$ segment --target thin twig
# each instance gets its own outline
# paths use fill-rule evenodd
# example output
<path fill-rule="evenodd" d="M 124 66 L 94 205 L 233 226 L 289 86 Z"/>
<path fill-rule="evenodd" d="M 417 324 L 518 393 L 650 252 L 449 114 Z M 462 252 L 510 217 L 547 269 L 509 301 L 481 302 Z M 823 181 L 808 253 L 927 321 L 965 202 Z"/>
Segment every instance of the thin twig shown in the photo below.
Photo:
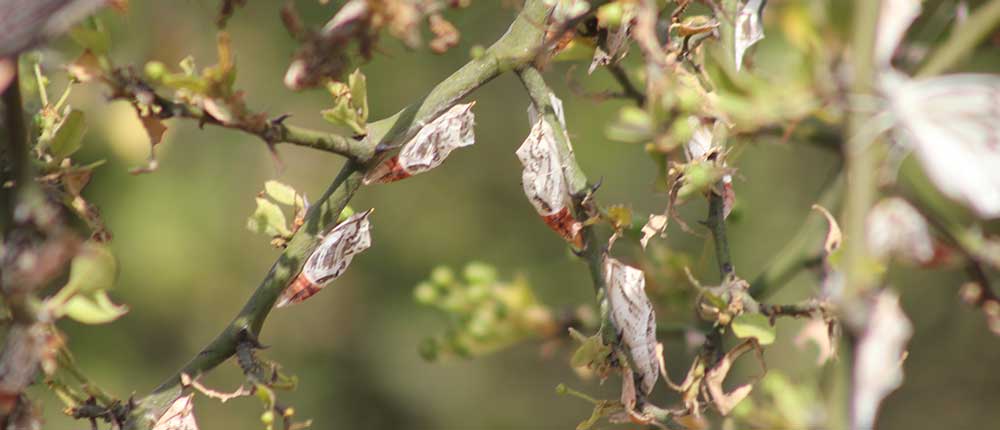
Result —
<path fill-rule="evenodd" d="M 634 100 L 639 107 L 644 106 L 646 102 L 646 97 L 644 93 L 636 88 L 624 68 L 619 64 L 608 64 L 606 68 L 620 85 L 622 87 L 623 95 Z"/>

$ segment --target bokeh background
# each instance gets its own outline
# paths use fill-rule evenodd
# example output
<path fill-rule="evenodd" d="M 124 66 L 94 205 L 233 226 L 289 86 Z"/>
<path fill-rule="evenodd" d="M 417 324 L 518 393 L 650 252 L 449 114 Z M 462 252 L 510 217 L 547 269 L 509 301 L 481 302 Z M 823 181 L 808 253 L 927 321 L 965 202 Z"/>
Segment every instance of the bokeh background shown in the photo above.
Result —
<path fill-rule="evenodd" d="M 539 221 L 520 187 L 520 165 L 513 152 L 528 133 L 527 97 L 518 81 L 508 74 L 476 92 L 477 145 L 455 152 L 440 169 L 393 185 L 364 188 L 351 204 L 357 210 L 375 207 L 373 247 L 358 258 L 342 278 L 307 303 L 273 312 L 260 339 L 271 348 L 262 353 L 301 379 L 298 389 L 281 397 L 319 429 L 568 429 L 590 415 L 590 404 L 554 391 L 559 382 L 603 398 L 615 398 L 616 377 L 602 387 L 597 380 L 581 380 L 567 365 L 573 345 L 567 342 L 545 355 L 539 342 L 529 342 L 485 357 L 425 362 L 417 352 L 421 340 L 445 330 L 444 315 L 414 302 L 412 288 L 440 264 L 459 269 L 471 260 L 495 265 L 505 280 L 522 274 L 544 303 L 558 309 L 593 303 L 592 288 L 584 265 Z M 285 145 L 277 147 L 285 168 L 276 166 L 263 143 L 248 135 L 173 119 L 159 152 L 160 168 L 154 175 L 130 176 L 126 170 L 142 164 L 148 150 L 146 136 L 126 103 L 104 103 L 104 89 L 94 85 L 74 89 L 72 102 L 87 109 L 92 125 L 79 161 L 108 160 L 95 175 L 86 195 L 99 206 L 114 237 L 112 245 L 121 262 L 121 277 L 113 297 L 131 306 L 131 313 L 108 326 L 90 327 L 67 321 L 61 324 L 83 369 L 108 390 L 121 397 L 144 395 L 215 336 L 238 310 L 278 255 L 266 238 L 249 232 L 244 225 L 265 180 L 278 179 L 317 198 L 342 165 L 340 157 Z M 890 274 L 916 329 L 905 364 L 906 384 L 884 402 L 880 428 L 985 428 L 1000 421 L 1000 341 L 988 333 L 978 312 L 961 304 L 956 294 L 961 275 L 909 269 Z M 739 274 L 752 279 L 794 233 L 837 168 L 839 154 L 806 143 L 763 141 L 750 143 L 737 160 L 738 212 L 730 226 L 733 257 Z M 562 100 L 578 160 L 591 179 L 604 178 L 599 194 L 602 204 L 623 203 L 639 214 L 662 210 L 667 196 L 653 186 L 656 167 L 641 147 L 609 141 L 603 130 L 625 101 L 598 102 L 571 92 L 564 77 L 570 72 L 590 91 L 616 88 L 602 69 L 587 78 L 583 62 L 574 70 L 556 63 L 545 73 Z M 374 60 L 365 65 L 373 120 L 390 115 L 422 95 L 467 60 L 473 45 L 488 45 L 504 32 L 516 11 L 500 2 L 478 1 L 466 10 L 445 13 L 462 32 L 461 44 L 444 55 L 408 50 L 392 39 L 384 39 Z M 252 108 L 273 114 L 290 113 L 293 124 L 325 128 L 318 111 L 332 105 L 324 90 L 290 93 L 280 82 L 296 46 L 279 23 L 277 1 L 252 1 L 231 19 L 229 27 L 237 57 L 238 81 Z M 166 2 L 132 1 L 128 16 L 102 13 L 116 43 L 111 55 L 117 63 L 141 65 L 154 59 L 173 66 L 189 54 L 203 67 L 215 63 L 215 0 L 183 0 Z M 801 322 L 781 321 L 778 343 L 767 350 L 768 365 L 799 383 L 816 379 L 815 351 L 791 344 Z M 194 402 L 202 429 L 260 428 L 260 401 L 249 397 L 223 404 L 198 396 Z M 687 253 L 696 276 L 714 283 L 714 256 L 704 237 L 684 233 L 672 225 L 664 244 L 675 253 Z M 777 31 L 770 31 L 755 53 L 758 73 L 782 66 L 786 46 Z M 81 429 L 88 425 L 62 416 L 58 400 L 37 389 L 44 402 L 47 429 Z M 790 302 L 815 292 L 815 278 L 809 273 L 798 276 L 774 301 Z M 237 365 L 227 362 L 205 380 L 218 389 L 233 389 L 241 379 Z M 682 340 L 667 340 L 667 362 L 677 378 L 690 362 Z M 45 63 L 54 67 L 79 52 L 64 40 L 43 51 Z M 331 11 L 313 1 L 299 1 L 301 11 L 310 23 L 321 24 Z M 696 200 L 681 211 L 695 228 L 706 207 Z M 660 318 L 685 321 L 691 312 L 674 306 Z M 661 385 L 653 395 L 663 405 L 677 400 Z M 688 288 L 685 284 L 655 284 L 659 292 Z M 991 59 L 977 61 L 981 68 L 998 64 Z"/>

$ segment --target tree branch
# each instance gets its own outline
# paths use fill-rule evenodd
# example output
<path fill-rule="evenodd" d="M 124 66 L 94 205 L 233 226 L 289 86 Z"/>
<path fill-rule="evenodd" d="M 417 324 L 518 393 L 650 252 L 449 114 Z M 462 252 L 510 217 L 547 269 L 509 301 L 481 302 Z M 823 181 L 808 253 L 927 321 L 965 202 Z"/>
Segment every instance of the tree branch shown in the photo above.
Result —
<path fill-rule="evenodd" d="M 341 212 L 360 187 L 365 170 L 378 161 L 376 156 L 411 137 L 423 126 L 475 89 L 502 73 L 527 64 L 543 41 L 544 33 L 540 23 L 544 22 L 548 9 L 543 0 L 529 0 L 508 31 L 481 57 L 468 63 L 434 88 L 427 96 L 393 116 L 369 125 L 367 138 L 357 142 L 358 148 L 319 201 L 308 213 L 303 227 L 298 230 L 262 282 L 238 314 L 228 326 L 181 369 L 155 389 L 153 393 L 143 399 L 131 416 L 129 428 L 148 428 L 173 400 L 182 393 L 181 375 L 185 374 L 196 379 L 234 355 L 240 340 L 247 335 L 258 337 L 264 322 L 278 297 L 294 276 L 298 274 L 305 260 L 316 244 L 316 237 L 335 223 Z"/>
<path fill-rule="evenodd" d="M 638 106 L 643 106 L 646 102 L 646 97 L 644 93 L 636 88 L 624 68 L 619 64 L 610 64 L 605 66 L 622 88 L 622 95 L 635 101 Z"/>
<path fill-rule="evenodd" d="M 716 256 L 717 264 L 720 274 L 721 280 L 725 281 L 726 278 L 734 273 L 734 268 L 731 260 L 728 242 L 726 232 L 726 228 L 724 212 L 724 198 L 722 194 L 713 190 L 709 190 L 709 211 L 706 223 L 712 234 Z M 721 187 L 723 185 L 721 181 L 717 185 Z"/>
<path fill-rule="evenodd" d="M 358 139 L 354 139 L 336 134 L 283 124 L 285 117 L 270 120 L 242 121 L 223 123 L 200 108 L 191 104 L 176 102 L 159 94 L 147 83 L 136 76 L 119 71 L 111 74 L 106 81 L 113 91 L 111 98 L 128 100 L 134 103 L 143 100 L 151 99 L 153 105 L 159 108 L 158 119 L 181 118 L 198 120 L 199 125 L 207 124 L 240 131 L 257 136 L 268 144 L 287 143 L 333 153 L 354 159 L 361 158 L 368 155 L 367 146 Z"/>

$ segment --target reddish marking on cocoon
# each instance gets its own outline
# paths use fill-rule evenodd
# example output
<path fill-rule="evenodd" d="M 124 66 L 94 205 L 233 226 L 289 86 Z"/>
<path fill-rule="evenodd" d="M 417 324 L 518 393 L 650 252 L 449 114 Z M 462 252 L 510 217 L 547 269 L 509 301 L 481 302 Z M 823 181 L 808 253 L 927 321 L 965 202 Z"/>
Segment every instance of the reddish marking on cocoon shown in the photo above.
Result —
<path fill-rule="evenodd" d="M 383 184 L 398 181 L 413 176 L 399 163 L 399 156 L 396 155 L 378 165 L 371 173 L 364 178 L 364 184 Z"/>
<path fill-rule="evenodd" d="M 279 308 L 292 304 L 302 302 L 320 291 L 322 287 L 310 281 L 304 273 L 300 273 L 287 288 L 283 292 L 275 306 Z"/>
<path fill-rule="evenodd" d="M 543 216 L 542 217 L 546 225 L 556 232 L 566 240 L 578 248 L 583 248 L 583 240 L 580 232 L 582 229 L 582 224 L 575 220 L 568 207 L 564 207 L 560 210 L 552 214 Z"/>

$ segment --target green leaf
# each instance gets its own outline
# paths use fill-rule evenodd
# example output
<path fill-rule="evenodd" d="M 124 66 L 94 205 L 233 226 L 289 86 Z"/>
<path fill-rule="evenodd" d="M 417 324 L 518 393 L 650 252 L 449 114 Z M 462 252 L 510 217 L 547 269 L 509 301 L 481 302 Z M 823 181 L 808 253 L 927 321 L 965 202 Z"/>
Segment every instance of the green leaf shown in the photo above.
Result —
<path fill-rule="evenodd" d="M 342 222 L 346 220 L 355 214 L 355 211 L 349 206 L 345 206 L 338 217 L 338 223 Z"/>
<path fill-rule="evenodd" d="M 358 69 L 349 76 L 349 85 L 351 97 L 351 103 L 359 114 L 360 123 L 365 124 L 368 118 L 369 111 L 367 98 L 366 79 L 365 75 L 361 73 L 360 69 Z"/>
<path fill-rule="evenodd" d="M 344 97 L 339 99 L 333 108 L 328 109 L 321 111 L 323 118 L 329 123 L 351 129 L 355 134 L 365 134 L 366 131 L 362 123 L 359 119 L 357 112 L 351 109 L 348 97 Z"/>
<path fill-rule="evenodd" d="M 106 292 L 100 291 L 92 295 L 77 295 L 68 300 L 62 308 L 62 313 L 71 318 L 79 322 L 86 324 L 104 324 L 115 320 L 127 313 L 129 307 L 112 303 Z"/>
<path fill-rule="evenodd" d="M 100 56 L 105 54 L 109 51 L 111 44 L 111 40 L 110 35 L 104 27 L 101 21 L 95 17 L 90 17 L 80 24 L 72 28 L 69 32 L 70 37 L 79 45 L 84 48 L 88 49 L 96 55 Z"/>
<path fill-rule="evenodd" d="M 65 158 L 71 155 L 81 147 L 83 138 L 87 130 L 84 112 L 74 109 L 64 118 L 49 145 L 49 150 L 52 155 L 60 159 Z"/>
<path fill-rule="evenodd" d="M 265 181 L 265 191 L 267 195 L 277 202 L 282 204 L 291 206 L 296 203 L 296 193 L 295 189 L 288 185 L 274 180 Z"/>
<path fill-rule="evenodd" d="M 776 335 L 776 329 L 770 323 L 769 319 L 764 315 L 757 313 L 743 313 L 735 318 L 731 324 L 732 331 L 738 338 L 755 338 L 760 345 L 768 345 L 774 342 Z"/>
<path fill-rule="evenodd" d="M 265 234 L 272 236 L 287 236 L 291 234 L 287 226 L 286 218 L 280 207 L 267 199 L 258 197 L 256 200 L 257 207 L 254 213 L 248 220 L 247 227 L 252 231 Z"/>
<path fill-rule="evenodd" d="M 581 345 L 574 353 L 571 359 L 570 363 L 572 367 L 581 367 L 588 366 L 592 363 L 603 363 L 609 356 L 612 350 L 603 343 L 600 333 L 585 339 Z"/>
<path fill-rule="evenodd" d="M 70 288 L 74 291 L 86 294 L 93 293 L 109 289 L 114 285 L 118 275 L 117 261 L 107 246 L 89 241 L 82 246 L 80 251 L 72 260 L 69 280 L 64 288 Z"/>

